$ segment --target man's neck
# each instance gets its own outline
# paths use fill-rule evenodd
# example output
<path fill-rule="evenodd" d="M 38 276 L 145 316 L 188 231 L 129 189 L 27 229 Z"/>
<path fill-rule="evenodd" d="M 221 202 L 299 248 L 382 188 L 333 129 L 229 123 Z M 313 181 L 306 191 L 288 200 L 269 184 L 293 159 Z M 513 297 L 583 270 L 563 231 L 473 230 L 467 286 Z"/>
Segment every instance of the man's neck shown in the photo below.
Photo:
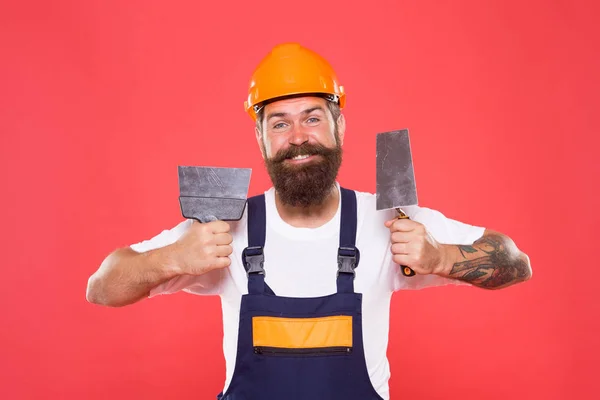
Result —
<path fill-rule="evenodd" d="M 275 203 L 281 219 L 291 226 L 305 228 L 316 228 L 323 225 L 333 218 L 337 211 L 340 193 L 335 184 L 322 204 L 303 207 L 291 206 L 282 202 L 275 191 Z"/>

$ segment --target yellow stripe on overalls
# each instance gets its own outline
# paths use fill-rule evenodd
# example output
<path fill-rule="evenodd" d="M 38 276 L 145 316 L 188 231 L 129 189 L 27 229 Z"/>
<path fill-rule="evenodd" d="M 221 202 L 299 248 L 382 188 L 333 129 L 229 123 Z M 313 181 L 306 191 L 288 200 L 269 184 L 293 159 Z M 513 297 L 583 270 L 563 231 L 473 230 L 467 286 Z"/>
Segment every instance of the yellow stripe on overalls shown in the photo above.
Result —
<path fill-rule="evenodd" d="M 352 347 L 352 316 L 336 316 L 313 318 L 287 318 L 256 316 L 253 320 L 253 341 L 255 346 L 286 348 L 312 348 L 335 347 Z"/>

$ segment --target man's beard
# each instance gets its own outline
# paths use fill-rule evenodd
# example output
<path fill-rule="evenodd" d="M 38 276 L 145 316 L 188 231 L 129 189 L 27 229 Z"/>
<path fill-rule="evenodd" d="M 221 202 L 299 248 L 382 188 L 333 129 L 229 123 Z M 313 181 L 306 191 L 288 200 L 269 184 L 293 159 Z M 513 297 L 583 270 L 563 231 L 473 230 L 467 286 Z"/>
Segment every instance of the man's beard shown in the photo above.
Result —
<path fill-rule="evenodd" d="M 281 150 L 270 159 L 265 157 L 265 165 L 279 197 L 283 203 L 291 206 L 304 207 L 322 204 L 330 193 L 335 183 L 342 160 L 342 151 L 339 140 L 336 134 L 336 146 L 332 149 L 318 144 L 314 145 L 306 143 L 300 146 L 294 146 Z M 296 165 L 292 165 L 284 161 L 299 155 L 319 155 L 321 159 L 313 160 Z"/>

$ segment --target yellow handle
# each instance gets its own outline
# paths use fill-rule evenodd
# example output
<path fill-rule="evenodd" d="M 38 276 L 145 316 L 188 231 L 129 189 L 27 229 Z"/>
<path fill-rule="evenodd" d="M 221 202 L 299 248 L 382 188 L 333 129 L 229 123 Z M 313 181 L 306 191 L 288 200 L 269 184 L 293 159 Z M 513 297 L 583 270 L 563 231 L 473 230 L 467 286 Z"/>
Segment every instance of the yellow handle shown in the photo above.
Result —
<path fill-rule="evenodd" d="M 401 268 L 403 275 L 408 277 L 416 275 L 416 273 L 410 268 L 406 266 L 401 266 Z M 396 210 L 399 214 L 397 218 L 400 219 L 409 219 L 409 217 L 401 210 L 402 209 L 396 208 Z"/>

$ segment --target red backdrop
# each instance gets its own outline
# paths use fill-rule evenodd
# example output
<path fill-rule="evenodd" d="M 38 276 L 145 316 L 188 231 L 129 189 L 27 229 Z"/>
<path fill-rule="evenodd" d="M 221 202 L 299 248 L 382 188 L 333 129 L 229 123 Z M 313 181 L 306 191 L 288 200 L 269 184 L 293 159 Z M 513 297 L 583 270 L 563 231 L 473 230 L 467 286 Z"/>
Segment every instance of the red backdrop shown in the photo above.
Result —
<path fill-rule="evenodd" d="M 2 245 L 0 397 L 4 399 L 55 398 L 65 399 L 214 398 L 225 380 L 219 299 L 180 294 L 157 298 L 119 309 L 102 308 L 85 302 L 86 281 L 112 249 L 150 237 L 180 222 L 176 165 L 211 165 L 253 167 L 252 196 L 270 185 L 253 134 L 252 123 L 242 109 L 250 72 L 266 52 L 277 42 L 297 40 L 323 54 L 335 66 L 348 94 L 345 160 L 339 180 L 346 186 L 369 191 L 375 190 L 375 132 L 410 127 L 420 204 L 440 210 L 447 216 L 508 233 L 530 257 L 535 275 L 528 283 L 496 292 L 467 288 L 448 287 L 396 294 L 393 301 L 390 349 L 392 398 L 451 399 L 592 399 L 600 389 L 595 374 L 598 358 L 597 253 L 598 198 L 593 195 L 598 184 L 599 30 L 597 1 L 384 1 L 365 3 L 306 1 L 299 4 L 276 1 L 238 3 L 185 1 L 66 1 L 4 2 L 0 9 L 0 150 Z"/>

